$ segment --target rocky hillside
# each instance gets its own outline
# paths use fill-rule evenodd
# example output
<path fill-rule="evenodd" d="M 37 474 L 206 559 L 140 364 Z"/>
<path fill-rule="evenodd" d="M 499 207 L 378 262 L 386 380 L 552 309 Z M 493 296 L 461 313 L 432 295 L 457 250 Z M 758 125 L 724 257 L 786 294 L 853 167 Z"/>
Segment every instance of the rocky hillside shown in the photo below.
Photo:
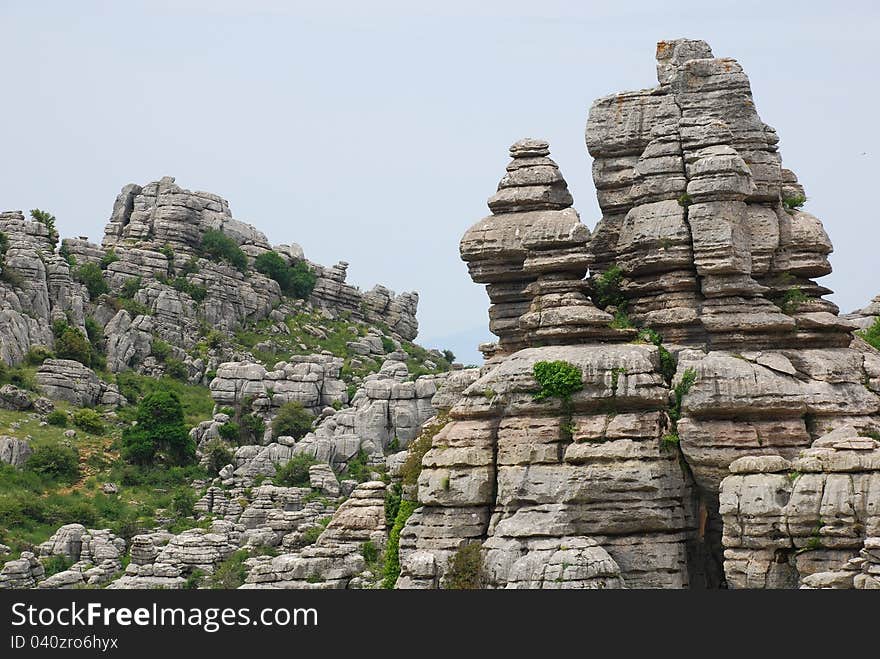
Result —
<path fill-rule="evenodd" d="M 41 211 L 0 213 L 2 389 L 0 395 L 0 469 L 0 549 L 13 557 L 0 576 L 0 587 L 98 585 L 125 587 L 182 585 L 197 569 L 205 575 L 242 546 L 276 553 L 290 531 L 289 547 L 314 543 L 320 525 L 360 483 L 386 475 L 386 455 L 402 451 L 435 412 L 430 402 L 452 368 L 453 354 L 424 349 L 412 342 L 417 333 L 417 293 L 396 294 L 381 285 L 365 293 L 345 282 L 346 262 L 327 268 L 306 260 L 299 245 L 270 245 L 262 232 L 233 218 L 226 201 L 213 194 L 183 190 L 170 177 L 145 186 L 127 185 L 117 198 L 100 247 L 81 237 L 59 240 L 51 214 Z M 174 547 L 180 533 L 185 545 L 213 545 L 211 560 L 199 555 L 199 568 L 171 561 L 161 569 L 142 559 L 146 545 Z M 144 411 L 164 415 L 179 409 L 178 425 L 162 425 L 146 451 L 132 428 L 144 427 Z M 265 516 L 272 510 L 300 512 L 270 526 Z M 159 444 L 180 432 L 184 428 L 178 452 Z M 385 483 L 372 489 L 384 506 Z M 226 545 L 212 537 L 225 529 Z M 229 521 L 210 532 L 212 522 Z"/>
<path fill-rule="evenodd" d="M 330 269 L 307 261 L 298 245 L 270 245 L 257 229 L 233 219 L 223 198 L 179 189 L 171 179 L 122 189 L 100 247 L 80 238 L 58 242 L 52 216 L 42 211 L 0 214 L 3 306 L 0 325 L 4 385 L 0 391 L 0 539 L 8 559 L 0 572 L 0 588 L 880 588 L 880 299 L 844 317 L 816 280 L 831 272 L 832 245 L 820 220 L 805 210 L 807 192 L 781 160 L 776 132 L 758 116 L 748 79 L 736 60 L 715 57 L 706 42 L 681 39 L 657 44 L 657 87 L 599 98 L 588 112 L 586 136 L 602 217 L 592 233 L 581 220 L 547 142 L 535 138 L 516 141 L 489 210 L 461 239 L 461 255 L 474 282 L 487 286 L 491 330 L 499 342 L 483 346 L 484 366 L 463 370 L 451 355 L 418 347 L 415 293 L 396 295 L 380 286 L 365 294 L 346 284 L 344 262 Z"/>

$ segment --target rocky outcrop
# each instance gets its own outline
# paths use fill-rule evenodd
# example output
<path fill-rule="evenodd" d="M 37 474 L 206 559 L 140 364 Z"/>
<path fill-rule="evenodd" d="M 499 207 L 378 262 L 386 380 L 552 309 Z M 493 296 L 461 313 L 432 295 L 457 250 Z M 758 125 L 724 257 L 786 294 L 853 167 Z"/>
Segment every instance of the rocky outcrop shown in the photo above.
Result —
<path fill-rule="evenodd" d="M 32 402 L 30 396 L 26 391 L 12 385 L 8 384 L 0 387 L 0 408 L 15 411 L 24 411 L 32 408 Z"/>
<path fill-rule="evenodd" d="M 804 192 L 795 175 L 782 167 L 776 132 L 758 118 L 747 77 L 735 60 L 714 57 L 704 41 L 678 40 L 657 45 L 658 87 L 608 96 L 593 103 L 585 131 L 602 218 L 592 236 L 580 222 L 546 142 L 527 138 L 511 146 L 512 161 L 489 205 L 492 214 L 467 231 L 460 252 L 475 282 L 488 285 L 491 329 L 499 338 L 478 378 L 449 409 L 449 421 L 422 460 L 417 508 L 400 534 L 401 587 L 440 587 L 452 556 L 466 545 L 478 542 L 488 587 L 548 586 L 547 578 L 525 579 L 522 573 L 558 575 L 555 555 L 576 549 L 586 568 L 571 585 L 620 583 L 630 587 L 699 587 L 743 584 L 743 575 L 755 572 L 727 555 L 751 551 L 751 538 L 741 547 L 724 522 L 724 560 L 721 517 L 735 508 L 721 484 L 732 464 L 786 464 L 804 449 L 813 461 L 819 437 L 844 426 L 869 431 L 880 419 L 876 355 L 850 336 L 856 325 L 842 318 L 814 279 L 829 273 L 831 244 L 819 220 L 803 210 Z M 573 366 L 582 378 L 569 397 L 542 397 L 536 363 Z M 865 505 L 863 484 L 849 483 L 834 494 L 841 511 Z M 873 530 L 848 533 L 848 559 Z M 822 566 L 798 568 L 805 575 L 842 558 L 831 554 Z M 850 524 L 867 525 L 868 508 Z"/>
<path fill-rule="evenodd" d="M 450 412 L 451 421 L 435 438 L 422 463 L 418 497 L 423 506 L 413 514 L 401 535 L 401 587 L 441 583 L 450 558 L 463 542 L 481 541 L 486 552 L 485 564 L 492 587 L 518 587 L 523 585 L 522 564 L 543 574 L 545 562 L 570 547 L 602 547 L 588 552 L 594 558 L 606 550 L 620 571 L 601 570 L 596 574 L 615 579 L 620 576 L 631 587 L 682 587 L 690 584 L 689 552 L 697 537 L 697 522 L 692 505 L 692 486 L 680 468 L 675 450 L 664 447 L 661 439 L 669 423 L 666 413 L 666 387 L 659 373 L 659 349 L 648 345 L 621 345 L 530 348 L 515 353 L 468 388 L 462 400 Z M 564 360 L 582 370 L 584 389 L 574 394 L 568 407 L 558 400 L 538 402 L 534 398 L 540 387 L 533 377 L 533 367 L 537 362 Z M 436 573 L 427 578 L 422 568 L 424 551 L 433 554 Z"/>
<path fill-rule="evenodd" d="M 8 436 L 0 436 L 0 462 L 5 463 L 17 468 L 23 468 L 27 462 L 33 451 L 28 441 Z"/>
<path fill-rule="evenodd" d="M 311 355 L 303 357 L 292 356 L 289 362 L 278 362 L 271 371 L 257 363 L 235 362 L 221 364 L 210 386 L 213 399 L 218 406 L 240 407 L 247 400 L 253 410 L 266 416 L 273 416 L 279 407 L 289 402 L 297 402 L 317 415 L 325 406 L 348 402 L 345 383 L 339 378 L 343 359 L 324 355 Z"/>
<path fill-rule="evenodd" d="M 864 307 L 849 314 L 842 316 L 854 324 L 854 325 L 863 330 L 867 329 L 875 324 L 880 318 L 880 294 L 872 299 L 870 303 Z"/>
<path fill-rule="evenodd" d="M 19 559 L 7 561 L 0 570 L 0 590 L 7 589 L 28 589 L 35 588 L 37 584 L 45 575 L 45 571 L 41 563 L 32 552 L 22 552 Z"/>
<path fill-rule="evenodd" d="M 877 429 L 858 431 L 854 426 L 844 426 L 819 438 L 790 461 L 778 455 L 750 456 L 739 458 L 730 465 L 731 474 L 721 483 L 720 498 L 724 532 L 724 566 L 728 585 L 739 588 L 790 588 L 806 585 L 812 587 L 852 587 L 858 570 L 866 562 L 857 560 L 864 547 L 869 553 L 880 528 L 880 442 L 867 435 L 877 433 Z M 842 578 L 828 576 L 843 565 L 849 565 Z"/>
<path fill-rule="evenodd" d="M 87 297 L 82 286 L 72 281 L 67 263 L 55 254 L 53 238 L 45 224 L 25 218 L 20 211 L 0 212 L 0 232 L 6 236 L 8 246 L 0 264 L 0 357 L 5 363 L 14 365 L 22 362 L 30 349 L 39 346 L 52 346 L 54 342 L 51 326 L 54 319 L 65 318 L 81 329 L 84 321 L 83 311 Z"/>
<path fill-rule="evenodd" d="M 849 324 L 836 318 L 837 307 L 820 296 L 830 292 L 811 280 L 831 272 L 827 257 L 833 248 L 818 219 L 799 209 L 804 191 L 791 171 L 782 168 L 775 131 L 760 120 L 752 98 L 748 79 L 735 59 L 713 57 L 708 45 L 701 41 L 679 40 L 657 44 L 659 88 L 606 96 L 592 104 L 585 138 L 594 162 L 593 175 L 603 216 L 590 247 L 594 274 L 618 264 L 624 276 L 624 291 L 632 321 L 653 327 L 669 341 L 706 341 L 714 348 L 758 349 L 773 345 L 847 346 Z"/>
<path fill-rule="evenodd" d="M 131 563 L 126 567 L 124 575 L 110 583 L 108 589 L 180 589 L 184 587 L 187 577 L 195 573 L 212 574 L 217 566 L 240 546 L 241 528 L 230 522 L 218 520 L 213 522 L 210 529 L 194 528 L 175 536 L 162 532 L 135 536 L 132 541 Z"/>
<path fill-rule="evenodd" d="M 386 534 L 384 501 L 386 487 L 384 483 L 370 481 L 357 486 L 349 498 L 336 511 L 324 530 L 314 543 L 297 552 L 285 554 L 272 558 L 267 557 L 255 560 L 243 589 L 341 589 L 357 587 L 362 583 L 364 576 L 368 579 L 378 575 L 362 575 L 367 567 L 363 554 L 363 544 L 369 541 L 378 553 L 384 547 Z"/>
<path fill-rule="evenodd" d="M 65 359 L 46 359 L 36 373 L 36 382 L 41 391 L 50 398 L 67 401 L 78 406 L 92 407 L 98 405 L 107 405 L 116 406 L 125 404 L 125 398 L 120 394 L 117 386 L 100 380 L 91 369 L 76 361 Z"/>

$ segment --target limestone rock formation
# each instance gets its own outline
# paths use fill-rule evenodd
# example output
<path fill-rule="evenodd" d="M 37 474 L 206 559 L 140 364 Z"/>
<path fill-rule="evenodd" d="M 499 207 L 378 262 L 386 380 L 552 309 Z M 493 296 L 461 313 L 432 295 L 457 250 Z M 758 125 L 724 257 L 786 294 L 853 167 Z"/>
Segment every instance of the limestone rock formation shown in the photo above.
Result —
<path fill-rule="evenodd" d="M 742 588 L 791 588 L 805 584 L 815 587 L 828 582 L 827 573 L 835 572 L 871 543 L 880 530 L 880 442 L 851 426 L 843 426 L 818 439 L 790 461 L 775 455 L 742 457 L 730 464 L 731 474 L 721 484 L 721 513 L 724 525 L 725 571 L 729 585 Z M 850 588 L 856 574 L 847 569 Z"/>
<path fill-rule="evenodd" d="M 100 380 L 91 369 L 76 361 L 67 359 L 46 359 L 39 368 L 36 375 L 37 385 L 43 393 L 53 399 L 64 400 L 79 406 L 93 407 L 98 404 L 116 406 L 125 404 L 125 399 L 120 394 L 117 386 Z"/>
<path fill-rule="evenodd" d="M 527 139 L 511 146 L 512 161 L 489 205 L 493 214 L 465 232 L 460 251 L 475 282 L 486 284 L 491 303 L 489 326 L 500 342 L 484 349 L 489 361 L 457 402 L 448 401 L 449 421 L 422 460 L 417 504 L 400 536 L 401 587 L 442 587 L 452 557 L 464 546 L 478 542 L 487 587 L 548 587 L 547 573 L 559 578 L 558 559 L 584 566 L 571 586 L 688 587 L 798 585 L 805 577 L 852 560 L 876 532 L 874 516 L 880 497 L 868 483 L 873 440 L 855 436 L 880 429 L 879 364 L 873 350 L 851 336 L 857 325 L 843 318 L 814 279 L 830 273 L 831 243 L 819 220 L 802 209 L 805 193 L 793 172 L 782 167 L 776 132 L 757 115 L 747 76 L 732 58 L 715 58 L 704 41 L 679 40 L 657 44 L 658 87 L 602 97 L 591 108 L 585 132 L 602 218 L 592 234 L 581 224 L 546 141 Z M 537 363 L 574 366 L 582 381 L 568 395 L 542 396 Z M 827 550 L 796 553 L 810 542 L 824 490 L 829 497 L 820 539 Z M 832 446 L 820 438 L 843 428 L 851 435 Z M 802 474 L 796 480 L 783 473 L 792 459 Z"/>
<path fill-rule="evenodd" d="M 385 519 L 385 483 L 369 481 L 357 486 L 349 498 L 336 511 L 324 530 L 314 543 L 297 552 L 285 554 L 272 558 L 257 559 L 247 579 L 244 589 L 284 588 L 289 589 L 343 589 L 353 587 L 352 583 L 358 575 L 365 571 L 366 565 L 362 552 L 363 543 L 371 542 L 378 552 L 384 547 L 386 534 Z"/>
<path fill-rule="evenodd" d="M 880 294 L 872 299 L 869 304 L 862 308 L 844 316 L 842 316 L 863 330 L 868 328 L 875 324 L 880 317 Z"/>
<path fill-rule="evenodd" d="M 29 442 L 12 437 L 6 436 L 0 436 L 0 461 L 17 468 L 22 468 L 26 463 L 32 452 Z"/>

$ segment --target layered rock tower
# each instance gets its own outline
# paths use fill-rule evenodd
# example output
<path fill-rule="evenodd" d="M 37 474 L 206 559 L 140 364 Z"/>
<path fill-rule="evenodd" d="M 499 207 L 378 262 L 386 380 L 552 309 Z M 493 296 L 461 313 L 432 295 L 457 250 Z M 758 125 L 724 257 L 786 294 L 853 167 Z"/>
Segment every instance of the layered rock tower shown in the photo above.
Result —
<path fill-rule="evenodd" d="M 758 117 L 746 75 L 735 59 L 715 58 L 706 42 L 682 39 L 657 44 L 657 88 L 604 96 L 591 107 L 585 134 L 602 216 L 592 236 L 579 219 L 564 180 L 544 141 L 524 139 L 510 147 L 512 160 L 488 206 L 493 213 L 466 232 L 460 249 L 474 282 L 485 284 L 491 301 L 490 328 L 500 339 L 480 378 L 464 392 L 423 460 L 417 508 L 401 534 L 401 587 L 442 587 L 450 558 L 465 544 L 480 543 L 485 583 L 491 587 L 629 587 L 795 586 L 831 582 L 833 577 L 810 577 L 873 547 L 880 520 L 874 433 L 880 432 L 880 354 L 851 335 L 856 325 L 842 318 L 814 279 L 830 273 L 831 243 L 819 219 L 803 210 L 804 191 L 793 172 L 782 167 L 776 132 Z M 536 400 L 535 363 L 562 361 L 581 369 L 583 387 L 568 399 Z M 769 514 L 747 486 L 756 479 L 779 494 L 765 541 L 752 538 L 750 520 Z M 617 308 L 597 308 L 595 293 L 612 272 L 621 281 Z M 759 475 L 771 472 L 794 484 L 807 470 L 801 488 Z"/>

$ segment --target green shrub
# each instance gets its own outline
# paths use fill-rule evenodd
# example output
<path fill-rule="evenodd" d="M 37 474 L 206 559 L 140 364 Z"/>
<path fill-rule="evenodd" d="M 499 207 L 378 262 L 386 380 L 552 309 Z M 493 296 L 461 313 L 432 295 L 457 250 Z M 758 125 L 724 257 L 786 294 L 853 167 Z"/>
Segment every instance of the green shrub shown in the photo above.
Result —
<path fill-rule="evenodd" d="M 218 349 L 222 347 L 226 339 L 225 335 L 221 332 L 217 330 L 210 330 L 206 336 L 205 341 L 209 348 L 214 349 Z"/>
<path fill-rule="evenodd" d="M 476 543 L 470 543 L 462 546 L 450 557 L 448 570 L 445 576 L 443 587 L 450 590 L 469 590 L 482 588 L 484 579 L 483 575 L 482 552 L 481 545 Z"/>
<path fill-rule="evenodd" d="M 391 353 L 396 349 L 394 341 L 390 338 L 382 335 L 381 340 L 383 348 L 385 353 Z"/>
<path fill-rule="evenodd" d="M 189 590 L 198 589 L 202 580 L 205 576 L 205 572 L 200 569 L 194 569 L 187 577 L 184 584 L 183 589 Z"/>
<path fill-rule="evenodd" d="M 297 401 L 290 401 L 281 406 L 271 424 L 273 440 L 283 436 L 289 436 L 297 440 L 302 438 L 311 431 L 314 419 L 313 415 L 303 407 L 301 403 Z"/>
<path fill-rule="evenodd" d="M 390 529 L 393 525 L 400 507 L 402 496 L 402 487 L 400 483 L 393 483 L 386 492 L 384 505 L 386 524 Z"/>
<path fill-rule="evenodd" d="M 53 245 L 58 242 L 59 235 L 56 226 L 56 217 L 49 212 L 38 209 L 31 209 L 30 214 L 31 218 L 38 222 L 42 223 L 48 230 L 49 234 L 49 238 Z"/>
<path fill-rule="evenodd" d="M 0 383 L 9 383 L 23 389 L 36 392 L 37 388 L 36 381 L 31 370 L 20 367 L 9 369 L 4 362 L 0 361 Z"/>
<path fill-rule="evenodd" d="M 797 194 L 790 197 L 786 197 L 782 199 L 782 203 L 787 211 L 791 212 L 802 207 L 807 200 L 806 196 L 801 194 Z"/>
<path fill-rule="evenodd" d="M 437 417 L 434 422 L 423 427 L 420 435 L 408 446 L 406 459 L 400 470 L 401 483 L 405 486 L 416 486 L 422 469 L 422 459 L 431 447 L 435 437 L 449 422 L 448 416 L 443 415 Z"/>
<path fill-rule="evenodd" d="M 357 454 L 348 462 L 344 474 L 344 478 L 356 480 L 359 484 L 369 480 L 373 470 L 368 463 L 368 457 L 363 450 L 359 450 Z"/>
<path fill-rule="evenodd" d="M 209 577 L 209 585 L 211 589 L 222 589 L 227 590 L 236 589 L 244 584 L 247 574 L 247 568 L 245 564 L 249 557 L 248 551 L 243 549 L 235 552 L 222 562 L 216 566 L 214 573 Z"/>
<path fill-rule="evenodd" d="M 241 429 L 239 425 L 233 421 L 228 421 L 219 427 L 218 430 L 220 437 L 228 441 L 238 442 L 241 436 Z"/>
<path fill-rule="evenodd" d="M 45 577 L 49 577 L 51 576 L 67 570 L 73 565 L 73 561 L 63 555 L 52 555 L 43 559 L 41 561 L 45 571 Z"/>
<path fill-rule="evenodd" d="M 880 350 L 880 318 L 877 318 L 871 326 L 864 330 L 856 333 L 861 338 L 878 350 Z"/>
<path fill-rule="evenodd" d="M 209 443 L 205 450 L 207 461 L 207 468 L 211 474 L 218 474 L 220 470 L 227 465 L 233 463 L 234 457 L 233 453 L 222 443 L 218 441 L 214 441 Z"/>
<path fill-rule="evenodd" d="M 158 361 L 163 362 L 171 355 L 171 346 L 165 341 L 157 337 L 155 337 L 152 342 L 151 353 Z"/>
<path fill-rule="evenodd" d="M 112 248 L 110 248 L 101 259 L 99 265 L 100 269 L 106 270 L 109 265 L 120 260 L 120 258 Z"/>
<path fill-rule="evenodd" d="M 607 270 L 595 278 L 593 286 L 593 300 L 597 306 L 603 309 L 612 306 L 622 310 L 626 308 L 626 299 L 622 291 L 622 284 L 623 276 L 621 268 L 617 265 L 613 265 Z"/>
<path fill-rule="evenodd" d="M 684 208 L 686 208 L 693 204 L 693 200 L 692 196 L 687 193 L 683 193 L 677 198 L 678 204 Z"/>
<path fill-rule="evenodd" d="M 187 381 L 189 376 L 186 364 L 181 360 L 174 358 L 165 358 L 165 371 L 166 375 L 177 380 Z"/>
<path fill-rule="evenodd" d="M 384 576 L 382 586 L 386 589 L 393 589 L 400 573 L 400 567 L 399 546 L 400 534 L 408 519 L 420 505 L 417 501 L 401 500 L 394 523 L 390 532 L 385 554 Z"/>
<path fill-rule="evenodd" d="M 669 413 L 669 415 L 675 425 L 680 420 L 682 412 L 682 404 L 684 396 L 689 392 L 696 380 L 696 371 L 692 368 L 688 368 L 682 375 L 681 379 L 674 389 L 674 401 Z"/>
<path fill-rule="evenodd" d="M 242 414 L 240 419 L 241 425 L 241 441 L 250 441 L 257 442 L 261 441 L 266 429 L 266 425 L 264 419 L 252 413 Z"/>
<path fill-rule="evenodd" d="M 676 432 L 672 432 L 664 435 L 661 439 L 661 447 L 668 449 L 673 448 L 679 444 L 680 440 L 679 436 Z"/>
<path fill-rule="evenodd" d="M 795 286 L 788 289 L 781 298 L 776 303 L 784 313 L 789 314 L 795 313 L 799 309 L 800 305 L 807 302 L 810 298 L 799 287 Z"/>
<path fill-rule="evenodd" d="M 4 257 L 9 247 L 10 242 L 8 236 L 5 232 L 0 231 L 0 258 Z"/>
<path fill-rule="evenodd" d="M 670 382 L 676 371 L 676 363 L 672 354 L 662 345 L 663 339 L 661 335 L 654 330 L 649 328 L 645 328 L 639 331 L 639 339 L 648 343 L 651 343 L 658 347 L 661 366 L 661 373 L 666 381 Z"/>
<path fill-rule="evenodd" d="M 35 447 L 33 452 L 26 462 L 26 469 L 54 480 L 59 480 L 67 482 L 75 482 L 79 476 L 79 456 L 76 449 L 59 443 L 39 445 Z"/>
<path fill-rule="evenodd" d="M 613 319 L 609 324 L 609 328 L 620 330 L 633 328 L 634 326 L 627 313 L 621 309 L 616 309 L 613 315 Z"/>
<path fill-rule="evenodd" d="M 195 513 L 194 506 L 196 502 L 196 498 L 195 494 L 191 488 L 186 487 L 178 490 L 173 495 L 170 507 L 172 513 L 179 517 L 190 517 Z"/>
<path fill-rule="evenodd" d="M 375 544 L 371 541 L 367 541 L 361 544 L 361 553 L 364 559 L 367 564 L 373 564 L 377 562 L 379 557 L 379 551 Z"/>
<path fill-rule="evenodd" d="M 224 260 L 228 262 L 243 273 L 247 267 L 247 257 L 236 242 L 219 230 L 209 229 L 203 234 L 200 248 L 202 253 L 207 257 L 216 261 Z"/>
<path fill-rule="evenodd" d="M 456 357 L 452 351 L 448 349 L 444 349 L 442 352 L 445 360 L 451 364 L 455 362 Z"/>
<path fill-rule="evenodd" d="M 309 467 L 319 463 L 314 457 L 308 454 L 300 453 L 292 457 L 287 463 L 282 466 L 276 466 L 276 473 L 273 480 L 275 485 L 287 487 L 308 487 L 310 484 L 309 471 Z"/>
<path fill-rule="evenodd" d="M 195 442 L 190 436 L 184 420 L 183 410 L 179 397 L 174 392 L 167 389 L 157 389 L 143 397 L 138 404 L 135 417 L 137 425 L 126 428 L 122 435 L 122 455 L 125 460 L 133 464 L 146 465 L 152 464 L 159 460 L 169 464 L 184 465 L 192 462 L 195 456 Z"/>
<path fill-rule="evenodd" d="M 313 270 L 303 261 L 295 261 L 290 267 L 291 272 L 290 277 L 290 290 L 293 297 L 301 299 L 308 299 L 313 291 L 317 278 Z"/>
<path fill-rule="evenodd" d="M 303 544 L 310 545 L 315 543 L 326 528 L 332 518 L 326 517 L 317 521 L 317 525 L 309 528 L 303 533 L 302 540 Z M 321 579 L 312 582 L 310 577 L 309 583 L 313 583 L 323 580 Z"/>
<path fill-rule="evenodd" d="M 194 274 L 199 272 L 198 260 L 194 257 L 191 257 L 180 269 L 179 271 L 181 275 L 185 276 L 190 274 Z"/>
<path fill-rule="evenodd" d="M 83 408 L 76 410 L 73 414 L 73 424 L 77 427 L 89 433 L 96 434 L 101 434 L 105 431 L 105 426 L 101 415 L 93 409 Z"/>
<path fill-rule="evenodd" d="M 73 272 L 74 279 L 85 285 L 92 300 L 103 294 L 107 293 L 109 289 L 106 281 L 104 278 L 104 272 L 98 264 L 91 262 L 87 262 L 75 268 Z"/>
<path fill-rule="evenodd" d="M 292 264 L 288 264 L 287 260 L 276 252 L 270 251 L 258 256 L 255 260 L 254 266 L 257 271 L 276 281 L 285 295 L 302 299 L 307 299 L 311 294 L 316 282 L 316 275 L 303 260 L 297 260 Z"/>
<path fill-rule="evenodd" d="M 162 283 L 166 283 L 178 291 L 187 294 L 196 302 L 201 302 L 207 297 L 208 291 L 206 287 L 192 283 L 184 276 L 179 276 L 171 280 L 166 280 Z"/>
<path fill-rule="evenodd" d="M 25 357 L 25 362 L 32 366 L 40 366 L 46 359 L 50 359 L 54 357 L 54 355 L 46 346 L 33 346 L 27 353 Z"/>
<path fill-rule="evenodd" d="M 70 359 L 81 363 L 86 366 L 91 366 L 93 348 L 87 337 L 77 328 L 64 324 L 58 323 L 54 329 L 60 329 L 60 332 L 56 333 L 55 346 L 55 355 L 61 359 Z"/>
<path fill-rule="evenodd" d="M 534 395 L 534 400 L 539 401 L 556 396 L 564 401 L 570 400 L 572 394 L 583 388 L 582 373 L 581 368 L 564 361 L 556 361 L 550 362 L 542 361 L 536 363 L 533 368 L 533 374 L 542 389 Z"/>
<path fill-rule="evenodd" d="M 168 270 L 170 271 L 173 267 L 175 256 L 173 247 L 170 244 L 166 243 L 158 250 L 168 261 Z"/>
<path fill-rule="evenodd" d="M 68 418 L 66 413 L 62 411 L 58 410 L 54 410 L 47 415 L 46 420 L 50 425 L 58 427 L 66 427 L 67 425 Z"/>
<path fill-rule="evenodd" d="M 127 279 L 126 279 L 121 288 L 120 297 L 127 299 L 132 299 L 142 287 L 142 281 L 141 277 L 132 277 Z"/>

